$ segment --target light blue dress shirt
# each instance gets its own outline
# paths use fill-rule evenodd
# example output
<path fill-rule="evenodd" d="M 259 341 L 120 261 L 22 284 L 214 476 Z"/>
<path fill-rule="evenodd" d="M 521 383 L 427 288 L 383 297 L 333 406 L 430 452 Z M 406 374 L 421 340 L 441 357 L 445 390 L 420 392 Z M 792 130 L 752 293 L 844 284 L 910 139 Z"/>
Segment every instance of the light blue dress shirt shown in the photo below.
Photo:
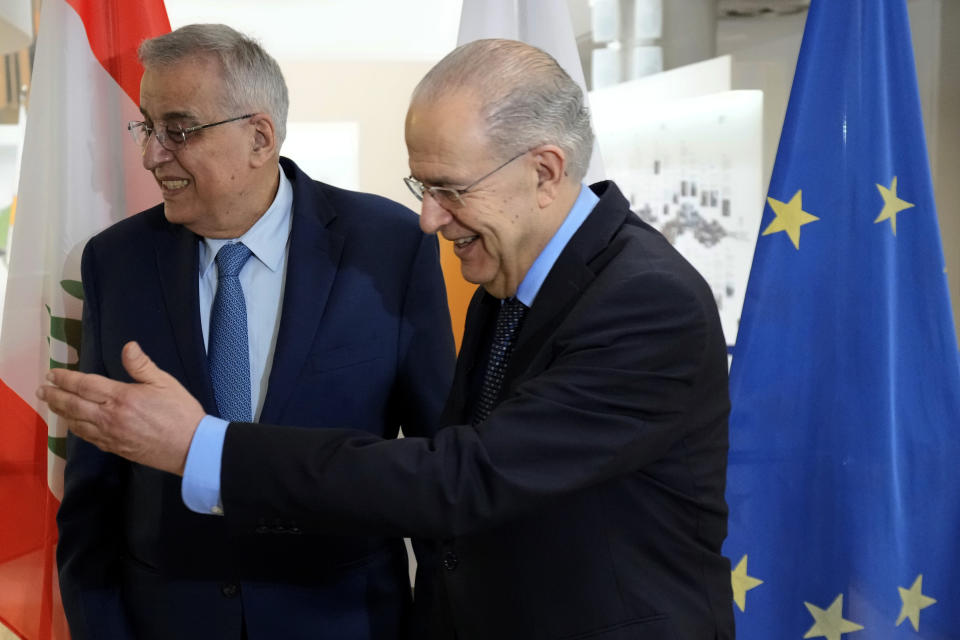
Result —
<path fill-rule="evenodd" d="M 220 496 L 220 476 L 222 451 L 228 422 L 212 416 L 206 416 L 201 420 L 190 446 L 184 471 L 182 497 L 187 507 L 196 512 L 219 515 L 223 514 Z M 577 199 L 557 231 L 538 256 L 520 284 L 516 297 L 527 306 L 531 308 L 544 281 L 563 250 L 596 205 L 599 199 L 586 185 L 582 185 Z"/>
<path fill-rule="evenodd" d="M 204 345 L 208 344 L 211 309 L 217 288 L 218 278 L 215 258 L 221 246 L 233 242 L 242 242 L 251 250 L 252 256 L 245 264 L 239 276 L 246 301 L 252 406 L 255 418 L 260 414 L 266 393 L 279 327 L 290 231 L 292 223 L 293 188 L 280 168 L 278 192 L 269 208 L 245 234 L 235 239 L 217 239 L 205 238 L 199 245 L 199 306 Z M 203 502 L 208 494 L 210 478 L 202 455 L 189 457 L 187 463 L 193 471 L 189 481 L 185 478 L 182 487 L 182 496 L 186 504 Z M 217 456 L 217 481 L 219 486 L 219 456 Z M 210 434 L 201 434 L 200 439 L 209 438 Z M 198 451 L 203 451 L 205 447 L 197 446 Z M 214 490 L 219 495 L 218 485 Z"/>
<path fill-rule="evenodd" d="M 530 309 L 543 283 L 562 251 L 593 209 L 599 199 L 588 186 L 582 185 L 577 199 L 561 225 L 538 256 L 519 285 L 516 298 Z"/>

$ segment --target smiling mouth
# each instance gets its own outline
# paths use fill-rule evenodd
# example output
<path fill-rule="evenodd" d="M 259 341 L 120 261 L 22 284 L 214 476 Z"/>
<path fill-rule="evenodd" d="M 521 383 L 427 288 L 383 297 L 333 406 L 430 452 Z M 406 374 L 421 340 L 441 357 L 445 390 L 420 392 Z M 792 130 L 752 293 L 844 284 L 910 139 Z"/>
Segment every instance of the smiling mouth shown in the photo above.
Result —
<path fill-rule="evenodd" d="M 480 236 L 475 235 L 466 237 L 463 238 L 459 238 L 453 241 L 454 246 L 457 248 L 461 248 L 466 246 L 470 244 L 476 240 Z"/>
<path fill-rule="evenodd" d="M 178 191 L 186 188 L 190 181 L 186 179 L 162 179 L 158 181 L 162 189 L 169 192 Z"/>

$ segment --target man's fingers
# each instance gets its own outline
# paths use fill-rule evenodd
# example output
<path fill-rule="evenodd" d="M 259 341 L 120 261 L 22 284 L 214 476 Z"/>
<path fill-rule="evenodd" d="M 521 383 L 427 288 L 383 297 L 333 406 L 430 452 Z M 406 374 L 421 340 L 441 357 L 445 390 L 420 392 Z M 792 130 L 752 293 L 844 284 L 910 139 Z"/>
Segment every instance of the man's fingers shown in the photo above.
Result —
<path fill-rule="evenodd" d="M 41 400 L 45 401 L 54 413 L 70 421 L 95 422 L 100 412 L 101 406 L 99 402 L 91 400 L 65 388 L 60 388 L 56 386 L 44 385 L 38 389 L 38 395 Z"/>
<path fill-rule="evenodd" d="M 96 424 L 89 422 L 80 420 L 64 419 L 63 424 L 72 432 L 77 436 L 93 444 L 104 451 L 109 451 L 103 440 L 103 434 Z"/>
<path fill-rule="evenodd" d="M 121 352 L 122 362 L 124 367 L 128 373 L 135 381 L 145 383 L 156 383 L 162 381 L 165 376 L 164 372 L 158 368 L 139 346 L 137 342 L 132 341 L 125 344 Z"/>
<path fill-rule="evenodd" d="M 113 453 L 122 453 L 118 448 L 118 441 L 110 429 L 105 429 L 103 405 L 99 403 L 88 400 L 81 396 L 57 387 L 46 385 L 39 388 L 37 392 L 38 397 L 46 402 L 51 410 L 61 418 L 61 423 L 79 437 L 90 442 L 105 451 Z"/>
<path fill-rule="evenodd" d="M 119 388 L 120 383 L 95 374 L 86 374 L 61 368 L 50 369 L 47 379 L 55 385 L 66 391 L 93 402 L 102 403 L 113 397 Z"/>
<path fill-rule="evenodd" d="M 46 385 L 37 390 L 38 397 L 49 404 L 50 409 L 66 421 L 66 425 L 72 432 L 103 450 L 168 472 L 182 474 L 188 449 L 197 425 L 204 416 L 203 407 L 171 376 L 157 367 L 133 341 L 125 345 L 121 355 L 123 365 L 136 383 L 123 383 L 92 374 L 84 374 L 58 369 L 51 372 L 48 379 L 57 386 Z"/>

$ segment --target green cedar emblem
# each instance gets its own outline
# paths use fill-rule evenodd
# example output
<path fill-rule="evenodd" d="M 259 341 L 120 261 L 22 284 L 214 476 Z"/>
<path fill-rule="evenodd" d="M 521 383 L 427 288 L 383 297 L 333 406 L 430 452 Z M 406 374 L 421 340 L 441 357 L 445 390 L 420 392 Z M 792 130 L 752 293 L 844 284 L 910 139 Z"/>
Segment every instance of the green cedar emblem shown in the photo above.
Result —
<path fill-rule="evenodd" d="M 45 304 L 50 320 L 50 329 L 47 338 L 48 348 L 52 339 L 60 341 L 75 349 L 78 355 L 76 362 L 59 362 L 51 357 L 49 363 L 50 368 L 65 368 L 71 370 L 78 370 L 81 346 L 82 326 L 81 320 L 72 318 L 53 316 L 50 306 Z M 84 299 L 81 281 L 69 280 L 62 280 L 60 284 L 64 291 L 71 296 L 80 300 Z M 66 458 L 66 438 L 48 436 L 48 449 L 60 458 Z"/>

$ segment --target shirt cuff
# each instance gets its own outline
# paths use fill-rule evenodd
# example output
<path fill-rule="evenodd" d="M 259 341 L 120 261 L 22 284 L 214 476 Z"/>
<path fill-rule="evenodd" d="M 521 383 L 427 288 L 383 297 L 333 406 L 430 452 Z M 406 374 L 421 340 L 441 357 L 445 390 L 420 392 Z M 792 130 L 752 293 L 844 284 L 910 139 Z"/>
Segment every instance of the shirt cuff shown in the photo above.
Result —
<path fill-rule="evenodd" d="M 221 458 L 227 429 L 229 422 L 207 414 L 200 422 L 195 432 L 187 455 L 182 482 L 181 496 L 184 503 L 192 511 L 203 514 L 223 515 L 220 491 Z"/>

